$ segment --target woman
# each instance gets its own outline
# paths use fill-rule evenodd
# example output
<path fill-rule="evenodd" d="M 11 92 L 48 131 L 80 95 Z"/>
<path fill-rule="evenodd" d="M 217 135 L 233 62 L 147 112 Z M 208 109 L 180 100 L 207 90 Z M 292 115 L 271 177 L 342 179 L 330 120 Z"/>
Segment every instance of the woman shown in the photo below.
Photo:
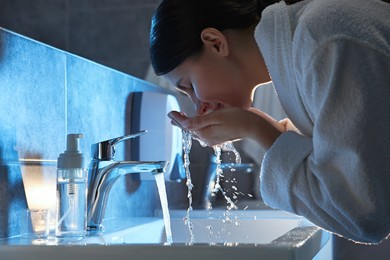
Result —
<path fill-rule="evenodd" d="M 213 145 L 230 140 L 245 138 L 253 139 L 267 149 L 262 165 L 260 190 L 264 201 L 270 206 L 295 213 L 330 231 L 359 242 L 378 243 L 389 235 L 390 229 L 390 21 L 390 5 L 382 0 L 334 0 L 276 1 L 234 0 L 163 0 L 153 18 L 150 38 L 151 61 L 157 75 L 163 75 L 180 91 L 188 95 L 195 105 L 199 116 L 191 118 L 174 111 L 169 114 L 173 122 L 184 129 L 191 130 L 208 144 Z M 259 84 L 272 81 L 288 119 L 278 122 L 262 112 L 250 107 L 254 90 Z"/>

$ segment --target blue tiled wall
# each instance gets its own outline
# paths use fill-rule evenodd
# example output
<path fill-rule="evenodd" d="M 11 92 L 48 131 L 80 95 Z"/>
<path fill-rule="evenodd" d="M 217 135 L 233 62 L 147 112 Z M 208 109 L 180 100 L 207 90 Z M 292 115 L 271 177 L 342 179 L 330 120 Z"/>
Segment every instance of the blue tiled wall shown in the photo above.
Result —
<path fill-rule="evenodd" d="M 160 0 L 39 0 L 29 1 L 23 0 L 0 0 L 0 26 L 58 48 L 62 49 L 135 76 L 143 78 L 149 65 L 148 43 L 151 17 Z"/>
<path fill-rule="evenodd" d="M 67 133 L 83 133 L 85 137 L 81 142 L 81 148 L 87 159 L 91 158 L 89 148 L 92 143 L 127 134 L 126 123 L 127 100 L 131 92 L 140 91 L 162 91 L 157 87 L 138 79 L 68 53 L 51 47 L 0 28 L 0 238 L 17 235 L 19 231 L 18 221 L 12 215 L 19 210 L 27 208 L 20 167 L 18 163 L 19 159 L 35 159 L 56 160 L 59 153 L 63 152 Z M 154 182 L 135 183 L 129 178 L 122 178 L 115 183 L 108 201 L 106 217 L 122 215 L 131 216 L 151 216 L 159 202 Z"/>

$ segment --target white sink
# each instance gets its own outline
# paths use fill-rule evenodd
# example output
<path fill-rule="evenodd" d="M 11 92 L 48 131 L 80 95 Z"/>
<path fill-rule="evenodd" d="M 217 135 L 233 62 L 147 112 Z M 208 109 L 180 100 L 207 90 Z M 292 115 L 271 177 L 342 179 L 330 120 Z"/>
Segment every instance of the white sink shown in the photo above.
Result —
<path fill-rule="evenodd" d="M 0 259 L 21 259 L 38 260 L 51 258 L 61 260 L 91 259 L 95 260 L 110 259 L 168 259 L 172 260 L 207 259 L 300 259 L 311 259 L 317 255 L 317 259 L 322 259 L 324 246 L 331 247 L 328 242 L 330 235 L 326 232 L 297 216 L 281 211 L 266 210 L 248 211 L 239 210 L 229 212 L 230 221 L 226 221 L 223 210 L 208 210 L 192 211 L 190 215 L 193 225 L 195 243 L 190 246 L 186 244 L 190 241 L 190 234 L 183 220 L 186 212 L 181 210 L 179 211 L 171 211 L 171 221 L 173 240 L 173 245 L 164 245 L 166 238 L 163 220 L 159 218 L 118 220 L 108 220 L 104 222 L 107 228 L 104 234 L 89 237 L 83 240 L 49 246 L 17 245 L 6 245 L 0 246 Z M 126 229 L 116 230 L 116 226 L 132 226 Z"/>
<path fill-rule="evenodd" d="M 195 244 L 267 244 L 280 237 L 295 228 L 308 224 L 304 219 L 288 213 L 280 211 L 233 211 L 213 210 L 211 211 L 201 210 L 191 212 L 190 217 L 193 227 L 193 232 Z M 79 243 L 122 244 L 164 244 L 166 240 L 164 223 L 162 219 L 151 219 L 150 222 L 142 224 L 123 230 L 108 233 L 86 239 Z M 184 223 L 185 211 L 180 210 L 178 211 L 171 211 L 171 223 L 173 243 L 186 244 L 190 242 L 190 233 L 187 226 Z"/>

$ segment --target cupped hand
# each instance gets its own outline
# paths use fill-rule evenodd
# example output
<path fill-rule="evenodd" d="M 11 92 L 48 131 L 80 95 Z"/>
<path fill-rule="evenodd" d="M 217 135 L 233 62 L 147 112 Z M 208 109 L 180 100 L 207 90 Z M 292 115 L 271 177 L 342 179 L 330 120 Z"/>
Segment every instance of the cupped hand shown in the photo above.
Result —
<path fill-rule="evenodd" d="M 265 147 L 266 149 L 270 147 L 281 133 L 285 131 L 285 127 L 267 114 L 259 110 L 252 108 L 248 110 L 235 107 L 213 111 L 207 114 L 193 117 L 188 117 L 184 114 L 176 111 L 172 111 L 168 115 L 171 119 L 173 124 L 182 128 L 183 129 L 192 131 L 203 141 L 210 146 L 216 145 L 228 141 L 233 141 L 238 139 L 247 138 L 252 139 Z"/>

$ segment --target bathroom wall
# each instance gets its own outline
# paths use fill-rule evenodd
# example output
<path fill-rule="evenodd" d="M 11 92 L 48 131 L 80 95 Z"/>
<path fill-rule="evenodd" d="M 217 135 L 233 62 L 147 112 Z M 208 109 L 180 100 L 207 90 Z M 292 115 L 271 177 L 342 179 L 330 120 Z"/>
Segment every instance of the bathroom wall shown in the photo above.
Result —
<path fill-rule="evenodd" d="M 18 0 L 0 0 L 0 26 L 66 51 L 70 52 L 143 79 L 149 63 L 148 47 L 150 19 L 155 8 L 160 1 L 156 0 L 36 0 L 32 1 Z"/>
<path fill-rule="evenodd" d="M 128 116 L 129 105 L 128 100 L 130 93 L 137 91 L 166 91 L 156 86 L 128 75 L 11 32 L 0 28 L 0 238 L 16 235 L 20 232 L 21 220 L 18 213 L 27 208 L 26 199 L 22 179 L 25 167 L 21 167 L 20 160 L 32 159 L 36 160 L 49 160 L 54 163 L 60 153 L 64 151 L 67 133 L 83 133 L 85 137 L 81 141 L 81 149 L 90 160 L 90 144 L 129 133 L 128 131 L 130 120 Z M 124 176 L 115 183 L 110 194 L 105 217 L 120 216 L 152 216 L 159 203 L 155 182 L 138 182 Z M 124 158 L 124 150 L 122 145 L 117 152 L 117 159 Z M 52 200 L 53 194 L 49 193 L 44 199 Z M 51 173 L 55 175 L 55 170 Z"/>

